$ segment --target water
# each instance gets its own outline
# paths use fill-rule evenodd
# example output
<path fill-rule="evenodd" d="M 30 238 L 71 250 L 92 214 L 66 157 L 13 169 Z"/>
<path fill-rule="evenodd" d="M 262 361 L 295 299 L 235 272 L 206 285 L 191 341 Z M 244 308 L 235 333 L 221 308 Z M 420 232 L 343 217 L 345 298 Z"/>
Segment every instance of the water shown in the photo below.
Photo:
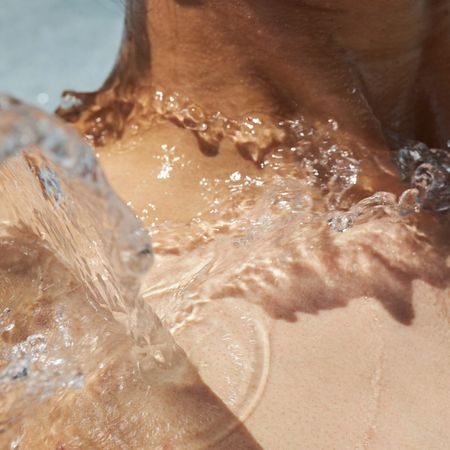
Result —
<path fill-rule="evenodd" d="M 417 194 L 420 198 L 419 203 L 426 209 L 438 211 L 445 211 L 450 209 L 450 156 L 448 150 L 431 149 L 422 143 L 413 143 L 400 149 L 398 153 L 398 163 L 402 179 L 407 180 L 417 189 Z"/>
<path fill-rule="evenodd" d="M 154 448 L 161 444 L 161 433 L 168 434 L 170 443 L 188 448 L 214 441 L 238 422 L 201 381 L 182 351 L 139 293 L 141 278 L 152 262 L 152 251 L 148 236 L 131 212 L 111 190 L 89 147 L 57 120 L 3 96 L 0 100 L 0 152 L 2 163 L 0 171 L 2 202 L 0 208 L 0 326 L 2 330 L 0 375 L 2 448 L 56 448 L 63 443 L 75 448 L 137 448 L 143 441 Z M 123 425 L 105 434 L 104 427 L 116 415 L 127 418 Z M 181 416 L 173 399 L 174 394 L 187 411 Z M 199 395 L 203 400 L 201 412 L 195 405 Z"/>
<path fill-rule="evenodd" d="M 320 184 L 320 190 L 328 195 L 328 207 L 335 208 L 342 204 L 348 208 L 351 204 L 341 202 L 348 191 L 357 187 L 361 164 L 366 160 L 372 167 L 380 164 L 380 158 L 371 156 L 365 148 L 340 132 L 338 122 L 331 118 L 324 127 L 308 123 L 303 117 L 290 119 L 275 118 L 261 113 L 250 113 L 235 119 L 224 116 L 220 111 L 208 115 L 194 102 L 176 92 L 166 92 L 159 88 L 142 88 L 139 95 L 133 92 L 133 99 L 123 95 L 120 100 L 112 96 L 114 92 L 106 90 L 98 94 L 77 94 L 71 91 L 65 94 L 58 112 L 65 119 L 77 123 L 89 140 L 95 145 L 103 145 L 123 135 L 126 123 L 132 123 L 137 135 L 154 123 L 162 119 L 170 121 L 190 131 L 196 136 L 200 148 L 206 155 L 215 155 L 224 141 L 232 142 L 242 156 L 253 161 L 262 168 L 270 165 L 281 170 L 288 160 L 296 164 L 297 174 L 307 179 L 310 185 Z M 419 208 L 445 212 L 450 206 L 450 165 L 448 153 L 444 150 L 430 149 L 423 143 L 411 142 L 397 152 L 396 158 L 402 180 L 409 182 L 412 188 L 418 190 L 417 204 Z M 381 171 L 377 176 L 388 176 L 380 166 Z M 277 167 L 276 158 L 281 161 Z M 172 169 L 167 165 L 166 170 Z"/>
<path fill-rule="evenodd" d="M 298 311 L 313 313 L 345 303 L 351 295 L 360 295 L 352 281 L 379 272 L 376 262 L 359 249 L 370 248 L 372 238 L 383 235 L 379 252 L 405 254 L 401 247 L 409 238 L 407 226 L 402 228 L 402 241 L 391 225 L 405 223 L 424 207 L 444 211 L 448 204 L 448 161 L 430 149 L 403 148 L 399 159 L 403 177 L 412 181 L 399 198 L 389 191 L 366 195 L 359 188 L 364 162 L 338 139 L 339 124 L 332 120 L 320 131 L 302 119 L 285 121 L 253 114 L 234 120 L 217 113 L 208 117 L 198 106 L 179 95 L 155 89 L 148 104 L 131 105 L 128 98 L 113 102 L 105 93 L 106 108 L 98 109 L 92 98 L 70 94 L 60 113 L 85 128 L 87 138 L 98 145 L 112 141 L 124 131 L 130 143 L 119 146 L 122 155 L 135 153 L 140 133 L 160 120 L 172 121 L 196 135 L 204 152 L 217 153 L 226 139 L 259 168 L 257 174 L 249 175 L 237 170 L 219 178 L 203 172 L 197 185 L 203 204 L 189 221 L 149 221 L 160 213 L 149 200 L 141 215 L 153 237 L 153 248 L 142 225 L 111 189 L 89 146 L 57 120 L 3 97 L 0 101 L 0 178 L 2 197 L 0 208 L 0 328 L 2 332 L 0 387 L 3 398 L 1 413 L 3 427 L 2 444 L 30 448 L 51 448 L 69 442 L 72 448 L 157 448 L 167 442 L 177 448 L 195 448 L 210 445 L 252 414 L 263 392 L 270 368 L 270 351 L 266 317 L 295 321 Z M 164 144 L 155 159 L 157 183 L 169 183 L 176 170 L 189 170 L 189 163 L 178 148 Z M 388 283 L 383 294 L 390 298 L 396 294 L 395 283 Z M 407 259 L 401 262 L 415 270 L 414 261 Z M 331 249 L 344 256 L 329 259 Z M 405 320 L 402 311 L 391 311 L 400 320 Z M 323 266 L 330 268 L 326 279 L 321 275 Z M 380 297 L 375 288 L 363 294 Z M 156 262 L 147 274 L 155 252 Z"/>

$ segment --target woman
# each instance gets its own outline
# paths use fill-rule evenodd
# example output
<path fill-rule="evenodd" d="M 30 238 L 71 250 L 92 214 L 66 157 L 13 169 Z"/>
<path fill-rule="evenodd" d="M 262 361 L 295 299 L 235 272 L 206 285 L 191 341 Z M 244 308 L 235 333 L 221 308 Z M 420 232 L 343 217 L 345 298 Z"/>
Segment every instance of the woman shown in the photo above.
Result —
<path fill-rule="evenodd" d="M 186 448 L 190 447 L 288 449 L 311 448 L 446 448 L 449 437 L 446 424 L 450 409 L 446 388 L 450 372 L 450 362 L 447 351 L 449 288 L 448 218 L 443 214 L 424 212 L 413 214 L 419 207 L 444 210 L 448 179 L 439 185 L 439 197 L 418 183 L 397 202 L 394 198 L 411 186 L 401 183 L 392 149 L 404 146 L 405 162 L 412 160 L 412 140 L 443 148 L 448 138 L 447 58 L 449 4 L 445 1 L 407 1 L 383 2 L 268 0 L 134 0 L 127 4 L 126 32 L 118 63 L 102 89 L 96 94 L 68 94 L 58 114 L 76 125 L 98 148 L 98 156 L 114 188 L 152 231 L 156 261 L 145 282 L 144 296 L 198 369 L 201 377 L 226 407 L 246 428 L 228 428 L 227 438 L 185 442 L 177 435 L 176 406 L 186 404 L 182 412 L 194 417 L 209 400 L 205 390 L 198 394 L 198 404 L 185 402 L 168 390 L 161 401 L 166 433 L 152 433 L 152 425 L 139 413 L 118 444 L 110 437 L 120 434 L 111 423 L 127 423 L 121 412 L 112 422 L 108 416 L 99 421 L 110 440 L 85 441 L 100 448 Z M 431 164 L 431 173 L 445 173 L 446 155 L 421 147 L 417 165 L 403 164 L 405 178 L 421 163 Z M 70 448 L 74 441 L 65 436 L 58 448 Z M 147 426 L 148 436 L 137 432 Z"/>

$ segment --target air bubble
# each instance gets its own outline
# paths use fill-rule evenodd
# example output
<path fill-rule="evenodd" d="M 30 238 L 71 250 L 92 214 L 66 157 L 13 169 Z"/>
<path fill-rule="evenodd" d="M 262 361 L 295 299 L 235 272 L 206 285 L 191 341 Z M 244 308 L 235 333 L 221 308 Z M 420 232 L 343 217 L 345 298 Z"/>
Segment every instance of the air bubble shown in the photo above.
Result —
<path fill-rule="evenodd" d="M 180 121 L 185 128 L 196 131 L 203 132 L 207 130 L 208 126 L 206 122 L 205 114 L 203 112 L 198 106 L 194 105 L 190 105 L 180 111 Z"/>
<path fill-rule="evenodd" d="M 353 218 L 351 214 L 347 213 L 336 213 L 333 217 L 329 219 L 328 223 L 331 228 L 335 231 L 340 232 L 344 232 L 353 227 Z"/>
<path fill-rule="evenodd" d="M 81 99 L 71 94 L 64 94 L 61 98 L 60 105 L 59 107 L 64 110 L 68 110 L 72 108 L 81 106 L 83 103 Z"/>

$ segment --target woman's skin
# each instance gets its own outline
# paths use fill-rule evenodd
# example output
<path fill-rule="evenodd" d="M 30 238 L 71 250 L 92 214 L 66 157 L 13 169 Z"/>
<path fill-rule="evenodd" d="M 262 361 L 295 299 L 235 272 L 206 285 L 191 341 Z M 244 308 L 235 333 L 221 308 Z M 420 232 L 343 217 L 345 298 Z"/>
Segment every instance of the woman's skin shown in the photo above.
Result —
<path fill-rule="evenodd" d="M 408 0 L 360 2 L 352 0 L 228 0 L 139 0 L 129 2 L 126 35 L 117 66 L 99 93 L 86 98 L 87 110 L 60 113 L 101 144 L 98 156 L 117 192 L 134 207 L 147 225 L 169 221 L 185 224 L 184 232 L 189 233 L 189 221 L 208 207 L 199 184 L 204 177 L 224 181 L 234 172 L 271 183 L 271 166 L 263 170 L 237 152 L 232 143 L 224 143 L 215 156 L 203 154 L 194 133 L 165 120 L 143 126 L 126 104 L 150 102 L 152 87 L 181 92 L 209 114 L 219 111 L 232 119 L 253 112 L 271 117 L 293 118 L 303 116 L 320 131 L 332 118 L 340 124 L 335 141 L 350 144 L 355 157 L 366 157 L 359 186 L 366 195 L 381 190 L 398 192 L 408 187 L 400 184 L 392 158 L 393 136 L 424 141 L 431 146 L 445 146 L 450 133 L 448 85 L 449 47 L 449 2 Z M 243 272 L 231 273 L 227 289 L 217 285 L 223 278 L 211 276 L 209 314 L 224 298 L 233 298 L 249 308 L 251 318 L 261 324 L 269 335 L 271 354 L 267 382 L 255 408 L 243 423 L 254 440 L 264 449 L 370 448 L 447 449 L 450 436 L 446 420 L 450 415 L 450 400 L 446 392 L 450 377 L 450 359 L 448 354 L 450 265 L 447 216 L 423 212 L 415 218 L 398 223 L 376 219 L 339 235 L 325 227 L 308 241 L 295 227 L 286 226 L 287 242 L 279 244 L 281 253 L 293 256 L 289 264 L 281 258 L 269 262 L 283 273 L 280 280 L 268 277 L 265 286 L 253 285 Z M 146 283 L 148 290 L 161 279 L 182 279 L 213 245 L 209 242 L 194 247 L 169 261 L 163 245 L 156 247 L 157 262 Z M 169 148 L 173 167 L 167 179 L 157 178 Z M 165 299 L 151 299 L 158 314 L 166 314 Z M 217 197 L 223 202 L 229 191 L 219 182 Z M 223 249 L 231 260 L 240 258 L 239 250 Z M 105 139 L 113 127 L 122 139 Z M 142 125 L 138 133 L 129 131 L 134 122 Z M 214 354 L 216 342 L 203 344 Z M 271 272 L 262 262 L 255 270 Z M 196 349 L 185 348 L 189 356 Z M 164 240 L 160 233 L 153 241 Z"/>

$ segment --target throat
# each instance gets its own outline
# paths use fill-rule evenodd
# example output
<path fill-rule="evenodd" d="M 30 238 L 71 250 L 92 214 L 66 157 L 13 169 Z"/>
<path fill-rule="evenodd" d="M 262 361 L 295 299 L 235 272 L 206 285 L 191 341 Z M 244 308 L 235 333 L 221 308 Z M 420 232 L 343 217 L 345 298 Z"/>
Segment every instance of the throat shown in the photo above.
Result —
<path fill-rule="evenodd" d="M 167 92 L 179 92 L 191 99 L 207 114 L 211 115 L 219 111 L 227 117 L 235 118 L 254 113 L 285 118 L 306 117 L 312 123 L 325 123 L 330 119 L 338 120 L 341 127 L 366 144 L 375 147 L 385 147 L 382 126 L 383 119 L 392 108 L 383 100 L 396 88 L 391 86 L 381 92 L 379 76 L 386 68 L 384 62 L 375 66 L 361 49 L 364 43 L 357 42 L 351 32 L 356 17 L 346 5 L 336 9 L 313 7 L 302 2 L 264 0 L 256 3 L 242 0 L 216 1 L 137 0 L 129 3 L 125 36 L 119 60 L 113 72 L 99 93 L 81 99 L 84 103 L 78 110 L 95 105 L 95 113 L 89 118 L 96 120 L 100 142 L 104 134 L 112 133 L 120 136 L 121 130 L 107 130 L 103 134 L 103 123 L 119 117 L 117 129 L 135 109 L 134 104 L 138 97 L 143 104 L 151 102 L 154 88 L 161 88 Z M 59 110 L 60 114 L 72 121 L 78 120 L 76 108 L 69 111 Z M 402 105 L 395 115 L 400 116 L 409 106 L 409 97 L 401 101 Z M 404 91 L 410 91 L 410 83 L 406 82 Z"/>

